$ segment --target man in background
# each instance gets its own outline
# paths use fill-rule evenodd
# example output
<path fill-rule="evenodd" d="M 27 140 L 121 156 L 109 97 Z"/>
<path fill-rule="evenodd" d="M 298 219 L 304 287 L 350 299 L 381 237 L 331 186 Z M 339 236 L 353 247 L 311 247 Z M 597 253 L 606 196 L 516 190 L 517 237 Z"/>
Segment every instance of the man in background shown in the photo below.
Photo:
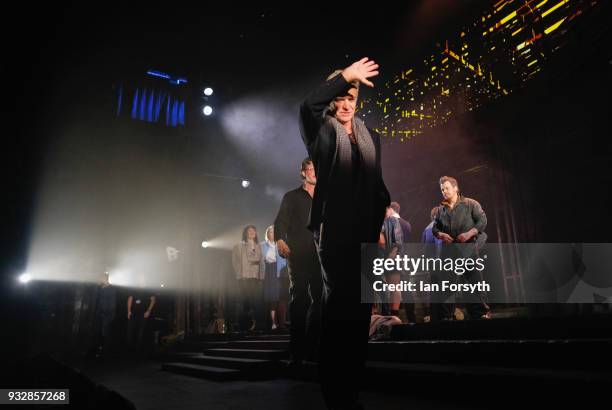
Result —
<path fill-rule="evenodd" d="M 291 279 L 289 310 L 291 321 L 290 329 L 291 335 L 290 343 L 291 365 L 299 366 L 304 359 L 315 359 L 320 330 L 320 313 L 322 293 L 322 284 L 321 269 L 312 233 L 307 227 L 312 201 L 317 180 L 313 163 L 309 157 L 302 161 L 300 174 L 302 181 L 302 185 L 284 195 L 274 224 L 279 254 L 288 259 L 290 281 Z"/>

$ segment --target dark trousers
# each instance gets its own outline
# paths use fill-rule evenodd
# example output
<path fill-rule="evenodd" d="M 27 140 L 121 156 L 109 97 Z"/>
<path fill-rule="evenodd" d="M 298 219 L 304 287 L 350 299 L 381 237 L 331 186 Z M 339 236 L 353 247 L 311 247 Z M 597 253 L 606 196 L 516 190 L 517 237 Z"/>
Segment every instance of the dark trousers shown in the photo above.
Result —
<path fill-rule="evenodd" d="M 441 292 L 443 281 L 448 281 L 452 283 L 455 283 L 457 279 L 455 273 L 442 271 L 435 271 L 431 273 L 431 283 L 439 285 L 440 290 L 431 292 L 430 299 L 430 313 L 432 321 L 449 320 L 454 319 L 455 301 L 455 294 L 447 291 Z"/>
<path fill-rule="evenodd" d="M 290 349 L 292 360 L 298 362 L 305 359 L 311 359 L 316 357 L 320 335 L 322 288 L 321 266 L 317 254 L 313 253 L 309 255 L 292 255 L 289 260 L 290 274 L 290 294 L 289 311 L 291 319 L 290 332 L 291 332 Z"/>
<path fill-rule="evenodd" d="M 111 348 L 112 338 L 112 327 L 114 316 L 112 313 L 100 313 L 96 315 L 95 321 L 96 327 L 95 338 L 96 348 L 100 348 L 105 351 L 107 351 Z"/>
<path fill-rule="evenodd" d="M 433 292 L 431 299 L 430 311 L 432 321 L 436 320 L 453 319 L 456 305 L 456 300 L 459 295 L 454 292 L 449 291 L 441 292 Z M 482 273 L 474 270 L 458 276 L 455 272 L 438 271 L 431 273 L 431 282 L 439 284 L 441 289 L 443 280 L 452 283 L 475 283 L 482 280 Z M 486 294 L 481 291 L 473 295 L 464 295 L 465 306 L 470 319 L 478 319 L 489 310 Z M 447 258 L 461 258 L 466 257 L 475 258 L 479 257 L 474 246 L 474 251 L 466 255 L 465 250 L 469 244 L 456 246 L 452 245 L 443 245 L 440 257 L 444 259 Z"/>
<path fill-rule="evenodd" d="M 461 298 L 465 305 L 466 310 L 470 319 L 479 319 L 491 309 L 488 304 L 486 292 L 477 292 L 473 294 L 468 294 Z M 463 275 L 462 279 L 464 283 L 476 283 L 482 280 L 483 276 L 481 272 L 473 271 Z"/>
<path fill-rule="evenodd" d="M 127 337 L 127 341 L 129 349 L 140 349 L 146 347 L 147 337 L 147 329 L 148 319 L 144 318 L 144 311 L 133 311 L 131 316 L 128 322 Z"/>
<path fill-rule="evenodd" d="M 319 238 L 318 247 L 319 256 L 322 267 L 324 288 L 322 310 L 322 323 L 320 349 L 320 380 L 323 396 L 329 409 L 350 408 L 357 404 L 358 393 L 364 380 L 364 374 L 371 310 L 371 303 L 361 303 L 361 248 L 354 235 L 346 235 L 347 229 L 336 229 L 323 226 L 323 235 Z M 345 233 L 340 236 L 336 232 Z"/>

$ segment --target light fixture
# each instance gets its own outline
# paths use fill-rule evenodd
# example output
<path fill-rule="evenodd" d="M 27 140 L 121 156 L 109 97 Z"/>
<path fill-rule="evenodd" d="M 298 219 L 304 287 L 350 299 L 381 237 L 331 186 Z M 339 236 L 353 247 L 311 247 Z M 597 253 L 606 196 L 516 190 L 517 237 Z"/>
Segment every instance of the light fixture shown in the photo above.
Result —
<path fill-rule="evenodd" d="M 32 279 L 30 274 L 26 273 L 22 273 L 18 278 L 19 282 L 24 283 L 24 284 L 29 282 Z"/>

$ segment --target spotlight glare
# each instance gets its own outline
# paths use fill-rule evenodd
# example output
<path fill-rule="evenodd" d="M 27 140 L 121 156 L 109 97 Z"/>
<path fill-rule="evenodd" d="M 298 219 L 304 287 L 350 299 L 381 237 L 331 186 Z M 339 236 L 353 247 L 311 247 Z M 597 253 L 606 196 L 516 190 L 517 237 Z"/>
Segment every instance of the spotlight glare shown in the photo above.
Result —
<path fill-rule="evenodd" d="M 212 107 L 211 107 L 207 105 L 203 109 L 203 113 L 206 117 L 207 116 L 211 115 L 213 111 Z"/>
<path fill-rule="evenodd" d="M 208 87 L 204 89 L 204 94 L 207 96 L 211 96 L 213 93 L 213 89 L 209 87 Z"/>
<path fill-rule="evenodd" d="M 242 180 L 241 184 L 243 188 L 248 188 L 250 185 L 250 181 L 246 180 Z"/>
<path fill-rule="evenodd" d="M 162 283 L 160 286 L 162 288 L 166 287 L 164 286 L 166 285 Z"/>
<path fill-rule="evenodd" d="M 24 284 L 29 282 L 32 279 L 30 274 L 26 273 L 22 273 L 18 278 L 19 282 L 24 283 Z"/>
<path fill-rule="evenodd" d="M 201 245 L 203 247 L 201 248 L 206 248 L 210 246 L 209 243 L 210 242 L 204 241 L 203 241 Z"/>

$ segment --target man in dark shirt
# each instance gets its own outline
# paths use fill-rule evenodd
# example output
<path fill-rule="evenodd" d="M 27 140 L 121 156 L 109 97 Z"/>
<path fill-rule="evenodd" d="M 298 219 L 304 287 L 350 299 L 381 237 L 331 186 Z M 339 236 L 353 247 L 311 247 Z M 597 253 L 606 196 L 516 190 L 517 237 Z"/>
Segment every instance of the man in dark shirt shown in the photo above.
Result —
<path fill-rule="evenodd" d="M 364 57 L 343 70 L 338 70 L 312 92 L 300 106 L 300 129 L 303 140 L 315 166 L 317 179 L 310 216 L 309 227 L 314 233 L 323 273 L 324 290 L 322 312 L 322 332 L 320 350 L 320 378 L 323 396 L 329 408 L 358 408 L 358 389 L 363 382 L 363 377 L 370 323 L 371 303 L 361 303 L 362 282 L 361 243 L 378 243 L 385 210 L 391 200 L 382 178 L 379 135 L 366 127 L 363 121 L 355 116 L 359 84 L 374 86 L 369 79 L 378 75 L 378 65 Z M 364 269 L 370 265 L 363 263 Z"/>
<path fill-rule="evenodd" d="M 390 207 L 393 211 L 393 216 L 397 218 L 400 224 L 402 231 L 402 237 L 404 243 L 408 243 L 410 239 L 411 227 L 410 223 L 404 219 L 400 215 L 400 204 L 394 201 L 390 203 Z"/>
<path fill-rule="evenodd" d="M 321 300 L 322 294 L 322 281 L 320 265 L 312 233 L 307 227 L 316 181 L 315 170 L 311 159 L 307 158 L 302 161 L 301 170 L 302 186 L 286 193 L 283 198 L 274 226 L 279 254 L 288 260 L 289 272 L 291 280 L 289 309 L 291 320 L 290 333 L 291 364 L 298 365 L 306 358 L 312 359 L 316 354 L 316 345 L 318 344 Z"/>
<path fill-rule="evenodd" d="M 441 253 L 441 258 L 475 258 L 486 241 L 487 235 L 483 232 L 487 224 L 486 215 L 481 206 L 476 200 L 461 196 L 459 192 L 458 182 L 454 177 L 442 176 L 439 181 L 441 192 L 444 199 L 440 205 L 436 214 L 432 229 L 433 235 L 443 242 Z M 491 317 L 490 316 L 485 294 L 479 294 L 480 302 L 466 304 L 469 316 L 474 319 Z M 435 303 L 431 305 L 432 315 L 432 320 L 439 319 L 452 319 L 455 307 L 453 303 Z M 468 281 L 474 281 L 481 273 L 473 271 L 464 273 L 463 278 Z M 450 278 L 456 280 L 456 275 L 452 273 Z M 450 295 L 441 295 L 445 298 Z M 440 300 L 437 302 L 448 302 Z"/>
<path fill-rule="evenodd" d="M 112 326 L 116 310 L 116 300 L 117 295 L 116 288 L 110 284 L 108 273 L 104 273 L 101 279 L 101 283 L 97 286 L 96 293 L 95 315 L 94 322 L 97 354 L 103 353 L 107 354 L 111 346 Z"/>
<path fill-rule="evenodd" d="M 147 292 L 142 289 L 138 289 L 131 292 L 128 297 L 127 304 L 128 334 L 128 345 L 131 349 L 136 350 L 149 347 L 148 320 L 155 305 L 156 301 L 156 297 L 149 292 Z"/>

